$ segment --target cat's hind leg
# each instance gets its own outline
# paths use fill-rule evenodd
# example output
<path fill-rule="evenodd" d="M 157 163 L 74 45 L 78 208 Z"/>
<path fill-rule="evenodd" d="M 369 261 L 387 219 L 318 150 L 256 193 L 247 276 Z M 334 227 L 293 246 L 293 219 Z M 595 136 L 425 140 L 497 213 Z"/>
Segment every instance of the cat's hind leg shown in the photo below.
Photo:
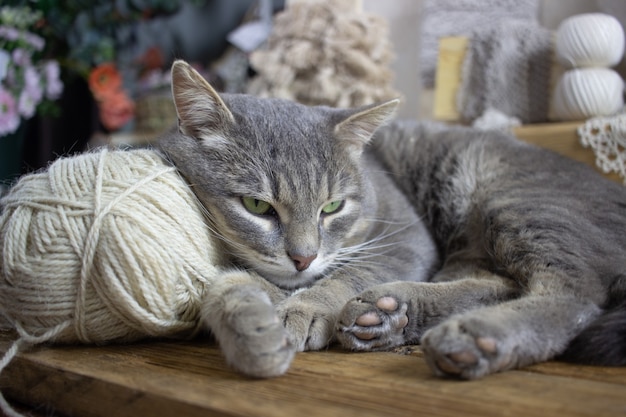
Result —
<path fill-rule="evenodd" d="M 474 379 L 492 373 L 515 368 L 547 360 L 562 352 L 573 337 L 591 321 L 600 314 L 600 308 L 593 303 L 574 296 L 545 295 L 524 297 L 493 306 L 481 308 L 453 316 L 426 332 L 420 341 L 428 364 L 437 375 Z"/>
<path fill-rule="evenodd" d="M 289 342 L 288 334 L 277 314 L 274 305 L 275 300 L 270 298 L 267 290 L 272 290 L 264 280 L 258 279 L 246 272 L 237 271 L 224 274 L 220 279 L 208 288 L 203 300 L 202 313 L 202 320 L 214 335 L 219 343 L 228 364 L 237 370 L 249 376 L 263 378 L 283 375 L 288 369 L 297 349 Z M 268 292 L 276 297 L 275 291 Z"/>

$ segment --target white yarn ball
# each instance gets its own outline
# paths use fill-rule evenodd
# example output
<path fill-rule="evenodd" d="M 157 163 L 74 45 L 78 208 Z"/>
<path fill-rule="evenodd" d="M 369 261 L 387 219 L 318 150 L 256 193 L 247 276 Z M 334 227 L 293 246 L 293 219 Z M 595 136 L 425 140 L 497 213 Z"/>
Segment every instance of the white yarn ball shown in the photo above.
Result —
<path fill-rule="evenodd" d="M 94 343 L 130 341 L 151 336 L 161 337 L 192 336 L 199 328 L 200 301 L 205 288 L 217 275 L 215 252 L 199 204 L 190 189 L 172 167 L 164 163 L 156 152 L 147 150 L 111 151 L 104 150 L 55 161 L 46 171 L 22 177 L 2 202 L 3 210 L 0 220 L 0 311 L 28 342 L 43 336 L 51 341 Z"/>
<path fill-rule="evenodd" d="M 555 89 L 552 103 L 554 116 L 561 120 L 580 120 L 596 116 L 609 116 L 615 114 L 623 108 L 624 102 L 623 98 L 624 84 L 623 80 L 615 71 L 605 68 L 583 68 L 565 71 Z"/>
<path fill-rule="evenodd" d="M 567 68 L 582 67 L 611 67 L 620 62 L 624 53 L 624 31 L 619 21 L 611 15 L 600 13 L 589 13 L 572 16 L 566 19 L 559 25 L 556 34 L 556 52 L 558 60 Z"/>

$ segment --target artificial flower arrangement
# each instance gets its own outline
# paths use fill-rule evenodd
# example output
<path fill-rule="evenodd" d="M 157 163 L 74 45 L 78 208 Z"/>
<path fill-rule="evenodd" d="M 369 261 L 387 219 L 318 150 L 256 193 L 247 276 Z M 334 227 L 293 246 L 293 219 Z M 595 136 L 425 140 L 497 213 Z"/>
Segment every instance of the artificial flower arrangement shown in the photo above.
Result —
<path fill-rule="evenodd" d="M 86 80 L 98 108 L 99 117 L 102 127 L 111 132 L 116 131 L 132 124 L 136 106 L 134 100 L 137 88 L 137 82 L 144 69 L 137 57 L 136 33 L 139 21 L 172 15 L 179 11 L 184 2 L 199 6 L 205 0 L 143 0 L 139 2 L 135 0 L 88 0 L 65 0 L 61 2 L 50 0 L 3 0 L 14 5 L 27 6 L 36 10 L 43 15 L 41 31 L 47 40 L 46 49 L 59 60 L 65 77 L 69 78 L 77 75 Z"/>
<path fill-rule="evenodd" d="M 42 58 L 46 40 L 34 32 L 42 18 L 42 12 L 34 11 L 27 7 L 11 7 L 5 6 L 0 8 L 0 137 L 16 132 L 24 120 L 28 120 L 36 114 L 39 107 L 57 99 L 63 91 L 63 85 L 60 79 L 59 63 L 55 60 Z"/>
<path fill-rule="evenodd" d="M 90 0 L 87 8 L 85 0 L 3 0 L 3 4 L 12 4 L 0 8 L 12 11 L 8 15 L 14 15 L 16 10 L 28 10 L 31 17 L 19 17 L 20 27 L 14 22 L 6 24 L 1 21 L 0 50 L 5 50 L 8 54 L 0 55 L 0 79 L 3 89 L 9 92 L 13 100 L 5 97 L 9 94 L 0 93 L 0 137 L 4 126 L 16 126 L 15 113 L 20 114 L 19 99 L 25 85 L 25 77 L 29 80 L 28 91 L 34 95 L 24 97 L 24 111 L 20 117 L 27 118 L 34 112 L 27 105 L 59 96 L 63 86 L 59 80 L 59 63 L 65 80 L 77 75 L 86 80 L 97 105 L 101 127 L 112 132 L 131 126 L 138 106 L 135 101 L 151 89 L 158 89 L 162 83 L 169 83 L 169 75 L 163 57 L 154 45 L 140 55 L 136 44 L 139 21 L 169 16 L 178 12 L 184 3 L 200 7 L 207 0 L 115 0 Z M 37 84 L 32 70 L 22 72 L 15 59 L 21 59 L 19 51 L 14 58 L 11 51 L 16 48 L 14 30 L 21 32 L 19 42 L 29 47 L 30 60 L 39 75 L 40 87 L 43 93 L 40 97 L 33 85 Z M 55 57 L 56 61 L 40 61 L 44 54 Z M 27 30 L 36 27 L 39 35 Z M 9 33 L 11 39 L 4 38 L 5 32 Z"/>
<path fill-rule="evenodd" d="M 107 62 L 94 67 L 91 71 L 88 77 L 88 85 L 96 101 L 99 111 L 99 115 L 101 123 L 107 130 L 112 131 L 118 130 L 127 124 L 133 118 L 134 114 L 135 104 L 126 91 L 123 86 L 122 76 L 116 66 L 114 62 Z"/>
<path fill-rule="evenodd" d="M 50 7 L 45 13 L 50 24 L 58 35 L 63 33 L 69 46 L 67 63 L 70 68 L 85 77 L 98 108 L 100 122 L 105 129 L 112 132 L 131 126 L 136 114 L 136 100 L 141 91 L 141 80 L 148 71 L 154 69 L 161 70 L 164 65 L 164 61 L 154 45 L 138 57 L 136 43 L 138 22 L 159 17 L 164 17 L 177 13 L 183 4 L 183 0 L 143 0 L 139 3 L 135 0 L 92 0 L 92 6 L 86 10 L 83 0 L 66 0 L 60 11 L 58 7 Z M 203 3 L 199 0 L 186 0 L 192 4 L 198 5 Z M 154 59 L 155 51 L 158 56 Z"/>
<path fill-rule="evenodd" d="M 106 62 L 93 68 L 90 72 L 88 78 L 88 84 L 98 106 L 100 120 L 103 126 L 110 131 L 114 131 L 123 127 L 135 116 L 138 105 L 129 95 L 124 86 L 123 77 L 114 62 Z M 138 68 L 141 70 L 133 87 L 134 96 L 140 99 L 149 93 L 165 86 L 169 87 L 171 82 L 169 70 L 163 70 L 163 60 L 158 49 L 154 47 L 148 49 L 144 55 L 137 60 Z M 146 57 L 158 54 L 158 58 L 150 59 L 148 63 Z"/>

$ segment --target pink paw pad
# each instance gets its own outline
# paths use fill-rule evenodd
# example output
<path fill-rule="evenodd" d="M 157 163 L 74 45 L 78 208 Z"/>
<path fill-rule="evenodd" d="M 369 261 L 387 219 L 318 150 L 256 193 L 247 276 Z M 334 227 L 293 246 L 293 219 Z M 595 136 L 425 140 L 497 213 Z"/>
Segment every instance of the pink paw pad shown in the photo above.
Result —
<path fill-rule="evenodd" d="M 379 298 L 376 303 L 376 307 L 380 308 L 380 309 L 388 312 L 392 312 L 397 310 L 398 306 L 398 304 L 395 298 L 387 296 Z"/>

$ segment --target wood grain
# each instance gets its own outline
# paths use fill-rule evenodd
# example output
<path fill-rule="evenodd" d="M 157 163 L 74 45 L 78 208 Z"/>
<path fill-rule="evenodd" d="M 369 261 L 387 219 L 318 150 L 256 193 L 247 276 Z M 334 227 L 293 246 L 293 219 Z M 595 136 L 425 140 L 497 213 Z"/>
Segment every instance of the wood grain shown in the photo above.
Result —
<path fill-rule="evenodd" d="M 591 149 L 583 147 L 580 142 L 577 132 L 578 127 L 582 125 L 585 121 L 573 121 L 575 122 L 553 123 L 527 125 L 521 126 L 513 129 L 513 133 L 522 140 L 554 151 L 578 161 L 585 163 L 593 167 L 607 178 L 620 182 L 624 181 L 617 173 L 605 173 L 596 166 L 596 158 L 594 153 Z"/>
<path fill-rule="evenodd" d="M 36 411 L 47 414 L 51 411 L 69 416 L 287 416 L 299 415 L 333 417 L 362 416 L 498 416 L 513 415 L 536 416 L 626 416 L 626 369 L 581 367 L 554 362 L 494 375 L 478 381 L 462 381 L 434 378 L 428 369 L 418 348 L 411 354 L 387 353 L 348 353 L 335 348 L 322 352 L 299 353 L 286 376 L 267 380 L 250 379 L 233 372 L 226 366 L 218 349 L 209 339 L 184 342 L 168 342 L 158 341 L 116 346 L 69 346 L 39 347 L 21 354 L 0 377 L 0 388 L 10 399 L 28 404 Z M 8 348 L 9 334 L 0 335 L 0 350 Z"/>

